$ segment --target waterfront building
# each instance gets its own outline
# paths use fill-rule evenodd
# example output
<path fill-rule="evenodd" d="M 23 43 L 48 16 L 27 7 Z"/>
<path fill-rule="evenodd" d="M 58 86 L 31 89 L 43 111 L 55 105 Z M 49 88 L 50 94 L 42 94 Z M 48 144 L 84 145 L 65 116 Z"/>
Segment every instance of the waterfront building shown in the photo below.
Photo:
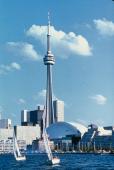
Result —
<path fill-rule="evenodd" d="M 9 129 L 1 128 L 0 129 L 0 140 L 7 140 L 8 138 L 12 138 L 13 136 L 13 128 L 7 128 Z"/>
<path fill-rule="evenodd" d="M 54 112 L 55 122 L 64 121 L 64 101 L 59 100 L 55 100 L 54 102 L 53 100 L 53 104 Z"/>
<path fill-rule="evenodd" d="M 6 141 L 6 139 L 2 140 L 0 140 L 0 153 L 13 153 L 13 139 L 11 138 L 7 139 Z M 22 140 L 17 140 L 18 146 L 21 151 L 25 151 L 26 149 L 26 141 Z"/>
<path fill-rule="evenodd" d="M 6 129 L 11 128 L 12 124 L 11 123 L 11 119 L 0 119 L 0 128 L 2 128 Z"/>
<path fill-rule="evenodd" d="M 26 141 L 26 145 L 32 145 L 32 141 L 36 139 L 37 137 L 39 139 L 41 137 L 41 133 L 40 126 L 38 125 L 34 126 L 14 126 L 16 136 L 17 140 L 25 140 Z"/>
<path fill-rule="evenodd" d="M 17 140 L 24 140 L 26 143 L 26 145 L 32 145 L 32 141 L 36 139 L 37 138 L 39 139 L 41 136 L 41 130 L 39 125 L 35 125 L 37 126 L 14 126 L 14 128 L 5 129 L 1 128 L 0 129 L 0 140 L 7 140 L 13 138 L 13 133 L 15 129 L 15 132 Z"/>
<path fill-rule="evenodd" d="M 104 127 L 98 127 L 97 133 L 96 134 L 94 138 L 95 146 L 97 149 L 101 149 L 110 150 L 112 146 L 111 147 L 112 143 L 112 130 L 107 127 L 108 130 L 107 131 L 105 127 L 105 130 Z"/>
<path fill-rule="evenodd" d="M 105 149 L 106 150 L 110 150 L 112 148 L 113 138 L 113 131 L 111 130 L 112 128 L 107 127 L 103 128 L 105 127 L 99 127 L 95 125 L 89 125 L 88 127 L 88 131 L 84 134 L 80 142 L 81 148 L 86 148 L 87 150 L 89 144 L 89 149 L 93 149 L 96 148 L 97 150 L 101 150 Z"/>
<path fill-rule="evenodd" d="M 82 138 L 80 144 L 82 145 L 86 144 L 87 146 L 88 143 L 92 143 L 98 128 L 96 125 L 92 124 L 88 126 L 88 131 L 86 132 L 85 133 Z"/>

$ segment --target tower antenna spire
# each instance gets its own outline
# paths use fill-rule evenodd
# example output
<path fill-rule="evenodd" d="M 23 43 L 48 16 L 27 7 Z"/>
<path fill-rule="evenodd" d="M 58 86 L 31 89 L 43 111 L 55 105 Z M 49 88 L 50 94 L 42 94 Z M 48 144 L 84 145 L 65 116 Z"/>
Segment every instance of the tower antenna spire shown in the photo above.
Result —
<path fill-rule="evenodd" d="M 50 12 L 48 12 L 48 24 L 50 27 Z"/>
<path fill-rule="evenodd" d="M 48 22 L 47 35 L 47 54 L 51 53 L 50 39 L 51 34 L 50 33 L 50 13 L 48 11 Z"/>

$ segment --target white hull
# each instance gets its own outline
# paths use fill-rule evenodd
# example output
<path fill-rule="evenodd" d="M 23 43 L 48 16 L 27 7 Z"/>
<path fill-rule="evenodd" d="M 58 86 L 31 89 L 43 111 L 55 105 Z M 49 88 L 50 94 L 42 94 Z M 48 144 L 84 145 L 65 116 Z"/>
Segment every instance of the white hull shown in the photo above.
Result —
<path fill-rule="evenodd" d="M 52 160 L 52 164 L 55 165 L 60 163 L 60 159 L 58 158 L 53 158 Z"/>
<path fill-rule="evenodd" d="M 19 156 L 21 157 L 16 157 L 17 162 L 18 161 L 22 161 L 26 160 L 26 157 L 24 156 Z"/>

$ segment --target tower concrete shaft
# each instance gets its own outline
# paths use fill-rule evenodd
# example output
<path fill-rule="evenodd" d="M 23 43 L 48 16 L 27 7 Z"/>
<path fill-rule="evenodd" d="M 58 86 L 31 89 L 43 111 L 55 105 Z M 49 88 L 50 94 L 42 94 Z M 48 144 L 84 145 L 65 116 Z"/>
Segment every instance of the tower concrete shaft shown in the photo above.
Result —
<path fill-rule="evenodd" d="M 47 36 L 47 54 L 45 56 L 43 60 L 44 60 L 44 63 L 47 67 L 47 80 L 46 95 L 46 126 L 47 128 L 50 124 L 54 123 L 54 115 L 53 106 L 53 102 L 52 95 L 53 97 L 52 86 L 52 65 L 56 64 L 55 63 L 54 55 L 51 53 L 50 38 L 51 37 L 50 32 L 50 23 L 49 14 L 48 17 L 48 25 L 47 29 L 48 27 Z"/>

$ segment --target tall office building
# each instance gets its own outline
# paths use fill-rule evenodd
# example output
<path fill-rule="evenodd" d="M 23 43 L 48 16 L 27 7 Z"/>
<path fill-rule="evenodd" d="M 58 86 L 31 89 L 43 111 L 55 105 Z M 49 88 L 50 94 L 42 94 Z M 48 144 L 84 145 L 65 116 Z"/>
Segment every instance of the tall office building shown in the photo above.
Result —
<path fill-rule="evenodd" d="M 11 120 L 12 119 L 0 119 L 0 128 L 5 128 L 6 129 L 11 128 L 12 125 Z"/>
<path fill-rule="evenodd" d="M 21 113 L 21 124 L 22 126 L 26 126 L 30 120 L 29 111 L 27 110 L 22 110 Z"/>
<path fill-rule="evenodd" d="M 60 100 L 56 100 L 54 101 L 53 102 L 54 110 L 55 122 L 64 121 L 64 102 Z"/>
<path fill-rule="evenodd" d="M 35 110 L 30 110 L 32 111 L 25 110 L 21 111 L 21 125 L 24 126 L 32 126 L 30 125 L 35 126 L 36 124 L 40 124 L 38 125 L 42 126 L 42 118 L 44 110 L 44 106 L 37 106 L 39 107 Z"/>
<path fill-rule="evenodd" d="M 46 127 L 47 127 L 54 122 L 54 116 L 53 107 L 52 92 L 52 65 L 56 64 L 55 63 L 54 55 L 52 54 L 50 44 L 50 36 L 51 38 L 50 30 L 50 23 L 49 14 L 48 17 L 48 25 L 47 29 L 48 27 L 47 34 L 47 53 L 44 58 L 43 61 L 44 59 L 44 65 L 48 66 L 47 67 L 47 80 L 46 95 Z"/>

